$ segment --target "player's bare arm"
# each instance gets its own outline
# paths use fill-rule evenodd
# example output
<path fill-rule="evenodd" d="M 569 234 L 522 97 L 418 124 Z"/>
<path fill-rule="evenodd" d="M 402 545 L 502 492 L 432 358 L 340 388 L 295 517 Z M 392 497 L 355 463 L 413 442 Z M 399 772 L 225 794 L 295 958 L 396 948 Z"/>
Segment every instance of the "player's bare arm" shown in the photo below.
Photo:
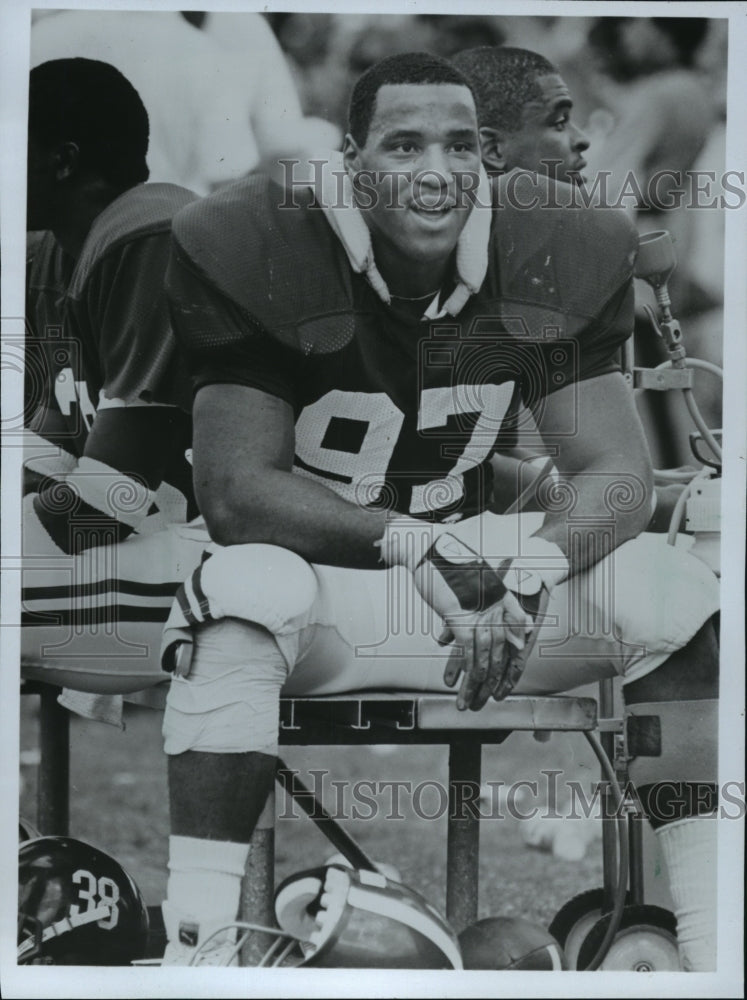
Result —
<path fill-rule="evenodd" d="M 174 456 L 185 449 L 189 440 L 189 422 L 184 413 L 176 407 L 154 404 L 105 408 L 98 410 L 86 440 L 82 457 L 68 468 L 59 467 L 41 476 L 37 494 L 29 495 L 26 527 L 27 535 L 39 524 L 59 550 L 72 554 L 92 546 L 125 539 L 140 526 L 150 511 L 156 491 L 162 483 Z M 65 490 L 75 499 L 78 515 L 88 509 L 95 522 L 95 528 L 85 532 L 71 529 L 69 504 L 59 502 Z"/>
<path fill-rule="evenodd" d="M 348 502 L 323 485 L 292 472 L 294 453 L 294 415 L 289 403 L 252 387 L 220 384 L 202 387 L 195 398 L 193 457 L 197 498 L 213 539 L 224 545 L 258 542 L 283 546 L 313 562 L 356 567 L 378 566 L 380 554 L 374 543 L 382 537 L 386 516 L 384 512 L 367 510 Z M 251 434 L 241 433 L 242 428 L 251 428 Z"/>
<path fill-rule="evenodd" d="M 509 693 L 518 681 L 536 633 L 535 620 L 544 606 L 550 589 L 568 576 L 581 572 L 645 529 L 650 519 L 653 478 L 650 456 L 630 392 L 619 373 L 610 373 L 576 383 L 548 396 L 537 410 L 538 424 L 548 443 L 559 441 L 555 462 L 559 479 L 545 481 L 546 513 L 542 526 L 532 537 L 547 544 L 545 566 L 541 556 L 502 574 L 455 540 L 442 536 L 434 544 L 434 557 L 414 568 L 415 580 L 422 593 L 443 617 L 455 649 L 444 674 L 446 683 L 453 687 L 462 675 L 457 702 L 459 709 L 479 710 L 491 696 L 499 699 Z M 553 435 L 553 428 L 567 426 L 570 409 L 579 432 L 567 438 Z M 574 519 L 582 530 L 573 532 Z"/>
<path fill-rule="evenodd" d="M 558 546 L 569 560 L 568 575 L 574 575 L 598 561 L 615 548 L 644 531 L 652 517 L 653 473 L 648 448 L 630 391 L 619 373 L 610 373 L 576 383 L 548 396 L 538 416 L 538 426 L 547 443 L 558 447 L 554 463 L 559 475 L 556 485 L 547 484 L 547 501 L 544 522 L 536 535 Z M 586 542 L 581 548 L 569 543 L 574 521 L 583 526 Z M 577 432 L 570 436 L 555 436 L 553 428 L 567 425 L 573 413 Z"/>

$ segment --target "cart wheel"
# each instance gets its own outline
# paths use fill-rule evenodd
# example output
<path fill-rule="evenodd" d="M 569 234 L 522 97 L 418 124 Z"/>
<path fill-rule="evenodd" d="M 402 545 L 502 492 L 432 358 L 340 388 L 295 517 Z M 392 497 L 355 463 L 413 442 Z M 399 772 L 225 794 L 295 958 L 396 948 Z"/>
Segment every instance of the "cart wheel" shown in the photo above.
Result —
<path fill-rule="evenodd" d="M 625 907 L 619 929 L 599 969 L 643 972 L 660 971 L 681 971 L 676 934 L 676 919 L 670 911 L 651 905 L 631 905 Z M 609 914 L 598 920 L 589 931 L 579 950 L 577 968 L 583 970 L 589 966 L 597 952 L 611 919 Z"/>
<path fill-rule="evenodd" d="M 576 969 L 580 949 L 588 933 L 599 920 L 602 914 L 605 892 L 603 888 L 595 888 L 573 897 L 559 910 L 549 927 L 550 933 L 564 950 L 570 971 Z M 626 893 L 626 900 L 630 899 L 630 894 Z"/>

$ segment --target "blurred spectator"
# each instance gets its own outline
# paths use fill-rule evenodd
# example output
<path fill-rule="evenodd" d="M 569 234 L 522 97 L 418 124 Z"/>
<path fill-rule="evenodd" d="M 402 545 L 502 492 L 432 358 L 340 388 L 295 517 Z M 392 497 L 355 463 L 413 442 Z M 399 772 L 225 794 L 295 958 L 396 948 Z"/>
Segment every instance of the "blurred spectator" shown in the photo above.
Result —
<path fill-rule="evenodd" d="M 297 86 L 287 60 L 270 25 L 264 17 L 246 12 L 236 13 L 211 11 L 205 15 L 200 26 L 202 31 L 219 45 L 222 51 L 230 53 L 243 68 L 243 93 L 248 109 L 256 142 L 264 160 L 337 146 L 342 134 L 326 117 L 302 108 Z M 328 33 L 325 29 L 325 22 L 329 15 L 320 15 L 310 32 L 305 32 L 295 45 L 296 60 L 305 59 L 308 66 L 323 53 Z M 286 36 L 289 28 L 300 22 L 296 19 L 287 21 Z"/>
<path fill-rule="evenodd" d="M 589 155 L 590 177 L 602 170 L 610 172 L 609 196 L 614 200 L 621 191 L 632 192 L 631 176 L 641 197 L 627 197 L 625 206 L 636 214 L 639 231 L 669 230 L 674 241 L 678 264 L 669 285 L 676 315 L 682 320 L 686 346 L 689 352 L 718 362 L 719 355 L 721 295 L 712 282 L 703 283 L 693 266 L 697 218 L 708 214 L 708 241 L 717 255 L 723 241 L 722 212 L 695 208 L 698 198 L 694 169 L 719 169 L 721 157 L 708 141 L 722 114 L 709 78 L 698 68 L 697 58 L 710 30 L 707 18 L 602 18 L 590 30 L 589 43 L 597 65 L 598 94 L 603 104 L 592 123 L 603 127 L 591 131 L 592 145 Z M 658 465 L 676 465 L 691 460 L 687 436 L 692 427 L 675 394 L 645 394 L 643 405 L 652 425 L 658 430 L 654 459 Z M 637 362 L 649 366 L 664 358 L 663 347 L 644 318 L 636 326 Z M 720 408 L 719 388 L 709 383 L 699 388 L 699 398 L 712 425 Z M 641 284 L 638 301 L 654 302 L 650 290 Z M 687 330 L 698 328 L 698 336 L 688 336 Z M 704 328 L 701 318 L 710 316 Z M 702 161 L 705 151 L 711 162 Z M 713 201 L 713 190 L 705 199 Z"/>
<path fill-rule="evenodd" d="M 465 15 L 440 15 L 426 14 L 418 16 L 418 20 L 431 27 L 432 36 L 428 50 L 449 59 L 458 52 L 481 46 L 497 46 L 506 42 L 506 35 L 500 25 L 500 18 L 496 17 Z"/>
<path fill-rule="evenodd" d="M 111 63 L 131 81 L 141 95 L 151 121 L 151 140 L 148 161 L 152 181 L 171 181 L 201 193 L 235 179 L 261 163 L 280 155 L 292 155 L 308 141 L 316 141 L 313 124 L 304 123 L 293 81 L 280 48 L 268 24 L 260 14 L 192 16 L 208 30 L 202 30 L 174 11 L 120 11 L 64 10 L 35 19 L 31 33 L 31 67 L 51 59 L 80 56 Z M 322 135 L 322 145 L 330 144 L 329 128 Z"/>
<path fill-rule="evenodd" d="M 641 232 L 669 228 L 676 243 L 681 265 L 673 281 L 680 311 L 693 311 L 689 298 L 699 293 L 686 271 L 693 217 L 692 209 L 672 207 L 674 188 L 685 188 L 684 205 L 690 201 L 691 187 L 666 176 L 656 186 L 650 182 L 662 171 L 674 171 L 687 178 L 718 117 L 704 77 L 694 67 L 695 56 L 709 29 L 706 18 L 608 18 L 598 20 L 589 34 L 590 46 L 596 54 L 602 79 L 600 91 L 610 116 L 607 120 L 608 135 L 599 136 L 589 156 L 591 168 L 610 170 L 613 180 L 611 189 L 614 198 L 628 175 L 633 174 L 643 196 L 634 207 Z"/>
<path fill-rule="evenodd" d="M 272 15 L 270 21 L 291 67 L 305 114 L 325 117 L 344 129 L 347 116 L 347 106 L 353 81 L 370 66 L 386 56 L 409 51 L 428 51 L 448 57 L 472 45 L 496 45 L 504 40 L 499 17 L 416 15 L 345 15 L 289 13 Z"/>
<path fill-rule="evenodd" d="M 345 126 L 349 93 L 351 82 L 346 62 L 347 50 L 340 37 L 342 27 L 346 22 L 331 14 L 313 14 L 289 13 L 274 16 L 273 26 L 294 78 L 305 114 L 322 118 L 335 123 L 342 131 Z"/>

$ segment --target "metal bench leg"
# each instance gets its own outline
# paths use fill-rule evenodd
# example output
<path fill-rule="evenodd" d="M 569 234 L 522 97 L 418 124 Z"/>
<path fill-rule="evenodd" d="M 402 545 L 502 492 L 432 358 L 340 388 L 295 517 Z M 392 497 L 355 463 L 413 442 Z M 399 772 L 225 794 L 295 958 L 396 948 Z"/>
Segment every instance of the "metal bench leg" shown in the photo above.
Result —
<path fill-rule="evenodd" d="M 69 833 L 69 766 L 70 756 L 69 733 L 69 712 L 57 703 L 58 688 L 45 684 L 40 691 L 40 761 L 38 773 L 37 802 L 37 821 L 42 834 L 64 836 Z"/>
<path fill-rule="evenodd" d="M 476 920 L 478 911 L 479 857 L 479 814 L 474 789 L 479 790 L 481 779 L 481 744 L 474 741 L 449 743 L 449 808 L 447 834 L 447 888 L 446 911 L 447 918 L 458 933 Z"/>
<path fill-rule="evenodd" d="M 251 839 L 249 855 L 241 889 L 239 919 L 269 927 L 275 927 L 274 904 L 275 824 L 275 791 L 271 790 L 263 811 L 258 821 Z M 274 939 L 268 935 L 254 932 L 249 937 L 241 952 L 241 966 L 257 966 Z"/>

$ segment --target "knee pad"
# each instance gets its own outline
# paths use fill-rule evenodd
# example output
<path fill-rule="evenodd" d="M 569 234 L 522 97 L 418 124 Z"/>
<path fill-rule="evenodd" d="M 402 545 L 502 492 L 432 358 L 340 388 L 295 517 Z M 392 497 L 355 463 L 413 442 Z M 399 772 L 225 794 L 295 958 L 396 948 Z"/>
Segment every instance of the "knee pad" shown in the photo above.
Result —
<path fill-rule="evenodd" d="M 184 584 L 188 601 L 184 615 L 194 615 L 194 624 L 226 617 L 233 617 L 261 625 L 276 636 L 299 630 L 303 625 L 317 591 L 316 577 L 309 564 L 295 553 L 277 546 L 258 544 L 217 547 Z"/>
<path fill-rule="evenodd" d="M 280 692 L 288 673 L 286 661 L 273 636 L 266 629 L 235 619 L 227 618 L 220 621 L 203 625 L 196 633 L 190 672 L 186 677 L 174 676 L 168 694 L 163 724 L 164 746 L 166 754 L 176 754 L 191 750 L 209 753 L 230 753 L 261 752 L 273 756 L 277 754 Z"/>
<path fill-rule="evenodd" d="M 284 638 L 296 635 L 305 626 L 318 589 L 316 577 L 310 565 L 298 555 L 280 547 L 261 544 L 247 544 L 216 548 L 178 589 L 164 632 L 161 653 L 163 668 L 170 672 L 174 670 L 176 649 L 181 643 L 192 643 L 191 629 L 226 618 L 235 618 L 261 626 L 276 637 L 287 658 L 292 658 L 292 650 L 285 648 Z"/>
<path fill-rule="evenodd" d="M 718 702 L 715 698 L 689 701 L 643 702 L 625 706 L 627 752 L 630 759 L 629 770 L 631 779 L 637 786 L 667 783 L 716 783 L 718 775 Z"/>

